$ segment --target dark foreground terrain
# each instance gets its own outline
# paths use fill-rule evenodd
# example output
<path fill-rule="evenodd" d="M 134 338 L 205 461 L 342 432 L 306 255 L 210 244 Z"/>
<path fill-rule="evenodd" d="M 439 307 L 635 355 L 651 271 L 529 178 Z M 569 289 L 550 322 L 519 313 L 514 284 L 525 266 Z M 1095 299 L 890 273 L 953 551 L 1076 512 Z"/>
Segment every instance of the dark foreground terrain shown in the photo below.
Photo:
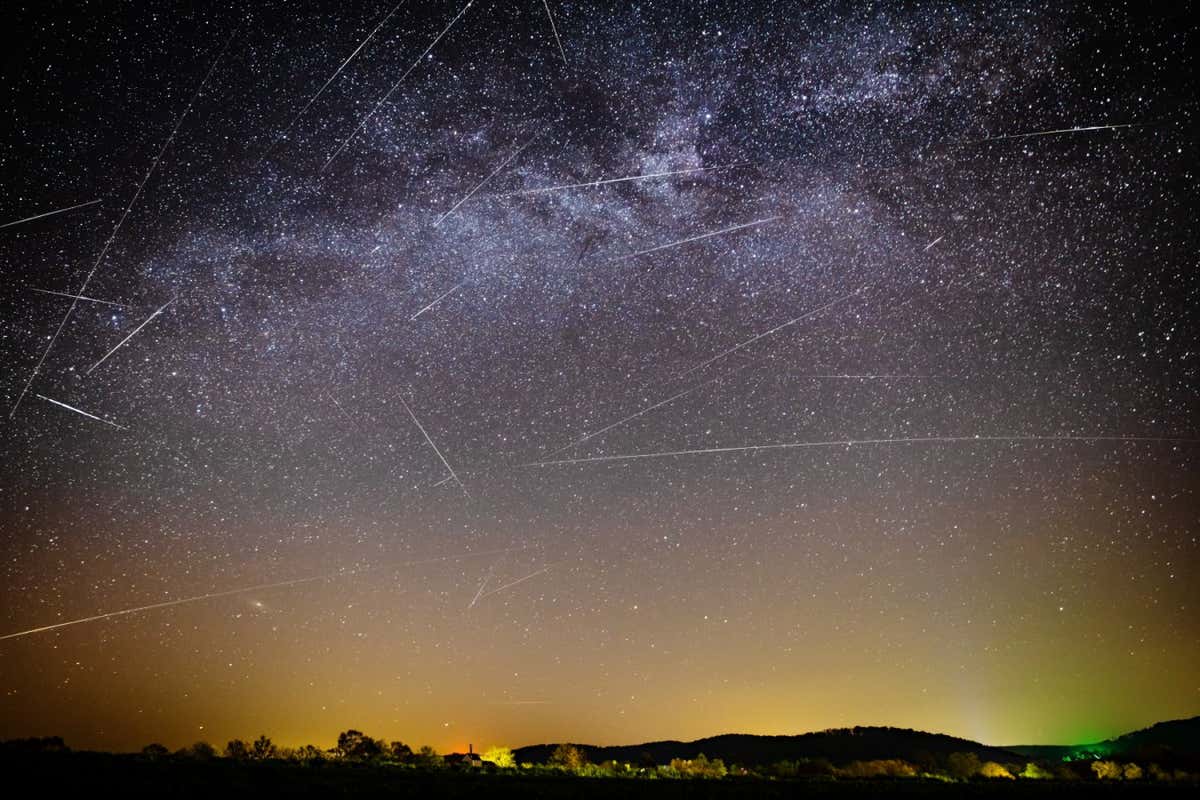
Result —
<path fill-rule="evenodd" d="M 208 797 L 225 798 L 323 796 L 454 798 L 639 798 L 773 798 L 794 797 L 843 798 L 885 796 L 906 797 L 1038 797 L 1194 797 L 1195 785 L 1184 783 L 1127 782 L 1013 781 L 980 780 L 956 783 L 917 779 L 848 780 L 810 779 L 784 780 L 727 777 L 720 780 L 646 780 L 496 771 L 425 770 L 335 762 L 312 766 L 278 761 L 249 763 L 220 759 L 203 762 L 146 759 L 140 756 L 82 752 L 67 753 L 5 754 L 0 761 L 8 788 L 20 787 L 23 796 Z"/>

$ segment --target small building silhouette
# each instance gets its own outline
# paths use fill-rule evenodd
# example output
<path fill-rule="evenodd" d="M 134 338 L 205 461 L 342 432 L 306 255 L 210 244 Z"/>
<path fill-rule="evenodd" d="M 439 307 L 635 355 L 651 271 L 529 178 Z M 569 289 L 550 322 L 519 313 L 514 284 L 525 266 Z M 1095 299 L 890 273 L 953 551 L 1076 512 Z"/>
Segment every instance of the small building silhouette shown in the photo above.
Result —
<path fill-rule="evenodd" d="M 487 766 L 495 766 L 492 762 L 484 761 L 479 754 L 475 753 L 473 749 L 473 744 L 468 744 L 468 753 L 452 753 L 445 756 L 445 763 L 452 767 L 461 768 L 479 768 Z"/>

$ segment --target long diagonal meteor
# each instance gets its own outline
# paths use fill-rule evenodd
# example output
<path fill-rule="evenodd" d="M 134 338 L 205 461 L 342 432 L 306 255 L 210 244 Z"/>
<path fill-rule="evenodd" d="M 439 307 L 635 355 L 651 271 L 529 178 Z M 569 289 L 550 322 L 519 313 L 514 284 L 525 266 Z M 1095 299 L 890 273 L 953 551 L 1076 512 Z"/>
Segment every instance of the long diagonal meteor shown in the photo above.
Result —
<path fill-rule="evenodd" d="M 550 570 L 553 565 L 549 565 L 519 579 L 512 581 L 494 589 L 482 594 L 473 601 L 472 606 L 477 601 L 488 597 L 527 581 Z"/>
<path fill-rule="evenodd" d="M 172 298 L 153 312 L 150 316 L 139 325 L 129 334 L 110 350 L 98 361 L 93 364 L 84 374 L 89 375 L 100 365 L 150 323 L 175 301 L 177 296 Z"/>
<path fill-rule="evenodd" d="M 199 595 L 108 612 L 17 632 L 0 636 L 1 641 L 50 631 L 76 625 L 159 609 L 194 603 L 252 592 L 330 580 L 389 568 L 396 569 L 433 563 L 522 551 L 530 548 L 525 547 L 446 556 L 332 573 L 227 590 Z"/>
<path fill-rule="evenodd" d="M 594 432 L 585 435 L 553 451 L 548 455 L 552 456 L 577 446 L 649 412 L 662 407 L 697 390 L 745 369 L 750 364 L 744 364 L 726 375 L 721 375 L 699 384 L 692 386 L 677 393 L 666 399 L 646 407 Z"/>
<path fill-rule="evenodd" d="M 134 194 L 113 229 L 77 294 L 83 297 L 98 268 L 103 261 L 122 226 L 136 204 L 150 178 L 156 170 L 163 156 L 174 140 L 184 122 L 225 54 L 240 30 L 240 25 L 226 42 L 180 116 L 170 134 L 158 152 Z M 68 309 L 58 327 L 55 331 L 25 385 L 11 409 L 8 416 L 12 419 L 29 389 L 79 302 L 76 298 Z"/>
<path fill-rule="evenodd" d="M 529 467 L 627 461 L 697 455 L 807 448 L 843 447 L 900 444 L 975 443 L 1093 442 L 1140 443 L 1200 443 L 1200 438 L 1168 437 L 1102 436 L 972 436 L 916 437 L 886 439 L 836 440 L 709 448 L 591 457 L 533 462 L 521 465 Z"/>
<path fill-rule="evenodd" d="M 39 394 L 34 395 L 45 401 L 71 411 L 75 413 L 121 430 L 129 430 L 126 427 L 94 415 L 62 402 Z"/>
<path fill-rule="evenodd" d="M 615 260 L 625 260 L 657 252 L 713 237 L 740 230 L 760 226 L 781 219 L 781 215 L 774 216 L 727 227 L 713 231 L 639 251 L 619 257 Z"/>
<path fill-rule="evenodd" d="M 313 96 L 306 103 L 281 133 L 277 135 L 276 140 L 264 155 L 260 158 L 259 163 L 266 159 L 280 142 L 284 140 L 296 123 L 348 65 L 362 50 L 399 9 L 404 4 L 405 0 L 400 0 L 356 48 L 340 65 Z"/>
<path fill-rule="evenodd" d="M 368 122 L 390 98 L 412 71 L 423 61 L 426 56 L 473 4 L 474 0 L 469 0 L 466 4 L 401 76 L 367 115 L 361 120 L 359 124 L 339 145 L 321 168 L 321 172 L 325 171 L 332 162 L 340 154 L 365 126 Z"/>
<path fill-rule="evenodd" d="M 1076 127 L 1070 128 L 1038 131 L 1025 133 L 1001 135 L 966 142 L 966 144 L 975 144 L 994 141 L 1030 138 L 1084 132 L 1091 132 L 1126 128 L 1141 127 L 1153 124 L 1148 122 L 1141 123 L 1130 123 Z"/>
<path fill-rule="evenodd" d="M 442 462 L 453 479 L 468 498 L 470 498 L 470 494 L 446 459 L 438 448 L 405 400 L 401 396 L 400 401 L 416 426 L 420 431 L 429 445 Z"/>
<path fill-rule="evenodd" d="M 563 61 L 564 65 L 568 63 L 558 31 L 555 22 L 553 14 L 548 4 L 547 0 L 542 0 L 552 31 Z"/>
<path fill-rule="evenodd" d="M 75 295 L 63 292 L 48 290 L 32 287 L 25 287 L 31 291 L 46 294 L 59 296 L 67 298 L 80 300 L 122 308 L 129 307 L 124 304 L 103 300 L 82 295 Z"/>
<path fill-rule="evenodd" d="M 410 317 L 408 321 L 413 321 L 435 306 L 447 297 L 465 285 L 465 281 L 463 281 L 453 287 L 440 295 Z"/>
<path fill-rule="evenodd" d="M 452 214 L 464 203 L 471 198 L 474 194 L 527 148 L 537 139 L 541 132 L 539 130 L 514 152 L 506 158 L 489 174 L 448 210 L 440 216 L 434 224 L 437 228 L 444 220 Z"/>
<path fill-rule="evenodd" d="M 8 223 L 0 224 L 0 229 L 11 227 L 24 223 L 67 212 L 100 203 L 102 199 L 96 199 L 91 201 L 64 208 L 58 209 L 40 214 L 13 221 Z"/>
<path fill-rule="evenodd" d="M 868 287 L 864 286 L 850 293 L 836 299 L 827 304 L 785 322 L 773 328 L 756 335 L 722 352 L 702 363 L 685 371 L 678 377 L 684 377 L 713 363 L 785 328 L 814 316 L 863 292 Z"/>
<path fill-rule="evenodd" d="M 493 196 L 499 197 L 522 196 L 554 192 L 580 188 L 592 188 L 600 186 L 628 182 L 649 180 L 657 178 L 721 170 L 745 165 L 751 162 L 742 161 L 727 164 L 642 174 L 608 179 L 601 179 L 585 182 L 550 186 L 507 193 Z"/>

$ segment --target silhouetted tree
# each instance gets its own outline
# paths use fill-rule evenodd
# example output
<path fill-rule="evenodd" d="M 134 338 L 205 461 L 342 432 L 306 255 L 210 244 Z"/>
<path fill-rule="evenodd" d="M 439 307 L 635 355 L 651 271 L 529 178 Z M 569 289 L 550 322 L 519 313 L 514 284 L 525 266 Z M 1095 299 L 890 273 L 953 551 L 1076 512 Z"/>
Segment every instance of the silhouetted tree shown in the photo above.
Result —
<path fill-rule="evenodd" d="M 307 763 L 312 763 L 324 761 L 325 757 L 325 752 L 319 748 L 311 744 L 307 744 L 295 749 L 293 757 L 297 760 Z"/>
<path fill-rule="evenodd" d="M 947 771 L 952 777 L 963 780 L 968 780 L 978 774 L 982 765 L 978 756 L 974 753 L 954 752 L 947 757 Z"/>
<path fill-rule="evenodd" d="M 710 760 L 702 753 L 693 759 L 673 759 L 670 763 L 671 768 L 678 772 L 683 777 L 706 778 L 723 778 L 728 771 L 721 759 Z"/>
<path fill-rule="evenodd" d="M 170 754 L 168 749 L 163 745 L 159 743 L 151 743 L 142 748 L 141 752 L 143 756 L 152 760 L 157 760 L 165 758 Z"/>
<path fill-rule="evenodd" d="M 548 763 L 552 765 L 561 767 L 573 771 L 577 771 L 587 763 L 587 759 L 581 749 L 571 744 L 564 743 L 557 746 L 549 758 Z"/>
<path fill-rule="evenodd" d="M 387 748 L 388 755 L 393 759 L 400 762 L 410 762 L 413 758 L 413 750 L 406 744 L 399 741 L 393 741 Z"/>
<path fill-rule="evenodd" d="M 263 733 L 259 738 L 254 741 L 250 755 L 253 760 L 267 760 L 275 757 L 277 752 L 276 745 Z"/>
<path fill-rule="evenodd" d="M 444 760 L 442 756 L 437 753 L 435 749 L 427 745 L 423 745 L 417 752 L 415 759 L 418 764 L 425 767 L 434 768 L 439 768 L 444 766 Z"/>
<path fill-rule="evenodd" d="M 227 743 L 224 753 L 225 757 L 235 760 L 242 761 L 248 760 L 250 756 L 250 749 L 244 741 L 239 739 L 234 739 Z"/>
<path fill-rule="evenodd" d="M 214 747 L 206 741 L 199 741 L 179 751 L 177 755 L 183 758 L 198 761 L 207 761 L 216 757 L 216 752 Z"/>
<path fill-rule="evenodd" d="M 38 752 L 48 753 L 53 752 L 70 752 L 62 738 L 58 736 L 51 737 L 38 737 L 7 740 L 0 743 L 0 750 L 11 752 L 33 753 Z"/>
<path fill-rule="evenodd" d="M 382 754 L 383 748 L 379 742 L 359 731 L 351 729 L 338 735 L 336 751 L 343 759 L 364 760 L 374 758 Z"/>
<path fill-rule="evenodd" d="M 985 778 L 998 779 L 1013 779 L 1014 777 L 1006 767 L 996 762 L 989 761 L 983 763 L 980 768 L 979 774 Z"/>

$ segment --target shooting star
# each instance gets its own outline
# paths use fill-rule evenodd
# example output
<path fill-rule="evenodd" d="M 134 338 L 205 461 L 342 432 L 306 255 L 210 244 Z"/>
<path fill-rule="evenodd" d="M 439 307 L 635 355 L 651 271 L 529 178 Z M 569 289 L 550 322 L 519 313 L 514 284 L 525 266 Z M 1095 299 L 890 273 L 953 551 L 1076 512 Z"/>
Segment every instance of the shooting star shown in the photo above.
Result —
<path fill-rule="evenodd" d="M 1083 132 L 1087 132 L 1147 126 L 1154 123 L 1133 123 L 1091 126 L 1039 131 L 1034 132 L 1002 135 L 964 142 L 966 144 L 975 144 L 987 142 L 1014 139 L 1020 139 Z"/>
<path fill-rule="evenodd" d="M 32 216 L 0 225 L 0 229 L 15 226 L 24 223 L 67 212 L 100 203 L 100 198 L 95 200 L 68 207 L 55 210 Z"/>
<path fill-rule="evenodd" d="M 771 329 L 756 335 L 724 351 L 704 362 L 688 370 L 679 376 L 683 377 L 704 368 L 718 360 L 723 358 L 783 329 L 814 316 L 859 294 L 865 290 L 868 286 L 863 286 L 853 292 L 840 297 L 821 307 L 787 321 Z"/>
<path fill-rule="evenodd" d="M 113 354 L 164 311 L 164 310 L 174 302 L 177 297 L 176 295 L 157 309 L 145 320 L 108 352 L 98 361 L 91 366 L 84 374 L 89 375 Z"/>
<path fill-rule="evenodd" d="M 960 436 L 956 437 L 918 437 L 886 439 L 838 440 L 710 448 L 608 456 L 600 456 L 528 463 L 520 466 L 532 467 L 662 458 L 680 456 L 806 448 L 845 447 L 878 445 L 956 443 L 1085 442 L 1154 443 L 1200 443 L 1198 438 L 1095 436 Z"/>
<path fill-rule="evenodd" d="M 438 227 L 444 220 L 452 214 L 464 203 L 522 152 L 539 136 L 541 132 L 536 133 L 518 149 L 504 160 L 499 166 L 472 189 L 450 209 L 440 216 L 434 224 L 434 227 Z"/>
<path fill-rule="evenodd" d="M 468 605 L 467 610 L 473 608 L 482 595 L 486 586 L 491 579 L 494 566 L 488 570 L 475 595 Z"/>
<path fill-rule="evenodd" d="M 924 247 L 923 252 L 927 252 L 937 244 L 944 238 L 944 235 L 938 237 L 934 240 Z"/>
<path fill-rule="evenodd" d="M 484 594 L 478 599 L 482 599 L 486 598 L 524 582 L 544 573 L 549 571 L 553 565 L 550 565 L 530 574 L 492 590 Z"/>
<path fill-rule="evenodd" d="M 542 0 L 549 21 L 564 64 L 566 65 L 567 61 L 561 40 L 558 33 L 553 14 L 548 4 L 547 0 Z"/>
<path fill-rule="evenodd" d="M 666 399 L 642 409 L 597 431 L 588 434 L 548 454 L 552 456 L 575 447 L 651 411 L 669 404 L 674 401 L 710 384 L 728 377 L 746 368 L 750 364 L 745 364 L 726 375 L 721 375 L 686 389 Z"/>
<path fill-rule="evenodd" d="M 618 258 L 615 260 L 625 260 L 671 248 L 697 241 L 748 228 L 759 226 L 783 218 L 779 215 L 774 216 L 732 226 L 713 231 L 639 251 Z"/>
<path fill-rule="evenodd" d="M 417 427 L 423 435 L 427 442 L 437 455 L 442 462 L 453 479 L 468 498 L 472 497 L 446 459 L 431 438 L 404 399 L 400 397 L 400 401 Z"/>
<path fill-rule="evenodd" d="M 129 307 L 124 304 L 103 300 L 81 295 L 75 295 L 63 292 L 41 289 L 33 287 L 24 287 L 31 291 L 84 301 L 124 308 Z"/>
<path fill-rule="evenodd" d="M 103 423 L 120 430 L 129 430 L 125 426 L 119 425 L 110 421 L 94 415 L 67 404 L 39 394 L 34 395 L 43 400 L 66 409 L 83 416 Z"/>
<path fill-rule="evenodd" d="M 803 379 L 839 379 L 862 380 L 889 379 L 927 379 L 939 376 L 908 374 L 801 374 L 790 376 Z"/>
<path fill-rule="evenodd" d="M 340 144 L 321 168 L 321 172 L 325 171 L 333 160 L 340 154 L 365 126 L 368 122 L 390 98 L 408 76 L 473 4 L 475 0 L 469 0 L 466 4 L 401 76 L 383 97 L 351 133 Z"/>
<path fill-rule="evenodd" d="M 648 180 L 656 178 L 727 169 L 745 165 L 751 162 L 737 162 L 728 164 L 642 174 L 609 179 L 602 179 L 586 182 L 551 186 L 508 193 L 495 196 L 502 197 L 531 195 L 580 188 L 591 188 L 600 186 L 625 182 Z"/>
<path fill-rule="evenodd" d="M 416 319 L 430 309 L 437 305 L 439 302 L 465 285 L 465 280 L 445 292 L 436 298 L 409 318 L 410 322 Z"/>
<path fill-rule="evenodd" d="M 321 575 L 263 584 L 210 593 L 108 612 L 4 635 L 0 639 L 5 640 L 46 632 L 66 627 L 159 609 L 194 603 L 252 592 L 293 586 L 335 579 L 385 569 L 396 569 L 413 566 L 522 551 L 530 548 L 519 548 L 446 556 L 325 574 Z"/>
<path fill-rule="evenodd" d="M 259 164 L 270 156 L 279 143 L 286 139 L 287 135 L 297 122 L 346 67 L 363 49 L 398 10 L 404 4 L 405 0 L 401 0 L 382 20 L 341 64 L 322 86 L 308 101 L 287 126 L 276 138 L 275 142 L 259 160 Z"/>
<path fill-rule="evenodd" d="M 151 165 L 109 236 L 96 260 L 88 273 L 77 295 L 84 296 L 92 278 L 105 257 L 123 224 L 136 204 L 150 178 L 156 170 L 163 156 L 174 140 L 179 130 L 225 54 L 240 31 L 240 25 L 226 42 L 177 121 L 171 133 L 158 152 Z M 79 301 L 73 300 L 22 390 L 10 411 L 8 418 L 12 419 L 29 389 L 74 311 Z"/>

